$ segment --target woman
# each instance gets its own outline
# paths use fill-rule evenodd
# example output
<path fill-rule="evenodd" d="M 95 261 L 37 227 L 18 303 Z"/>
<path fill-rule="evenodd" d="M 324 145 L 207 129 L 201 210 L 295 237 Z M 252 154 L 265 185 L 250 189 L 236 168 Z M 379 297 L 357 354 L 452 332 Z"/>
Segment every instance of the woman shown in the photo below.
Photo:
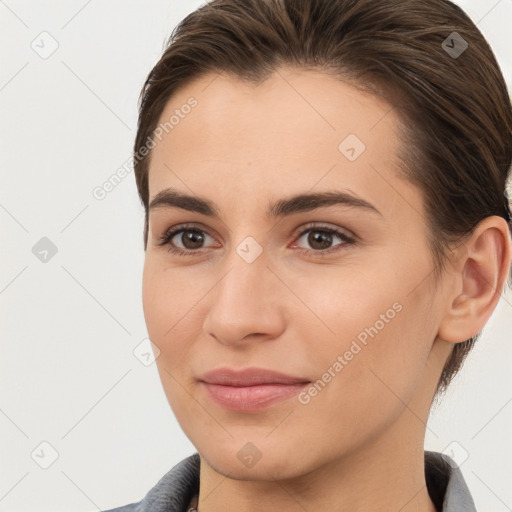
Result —
<path fill-rule="evenodd" d="M 167 49 L 149 75 L 142 92 L 138 130 L 134 150 L 136 181 L 145 212 L 143 294 L 144 312 L 150 338 L 158 349 L 157 366 L 170 407 L 197 451 L 166 474 L 140 503 L 123 506 L 114 511 L 247 511 L 251 510 L 421 511 L 470 511 L 476 508 L 460 471 L 450 457 L 423 449 L 429 406 L 447 387 L 494 310 L 511 274 L 510 213 L 505 188 L 512 157 L 512 109 L 502 74 L 485 39 L 462 10 L 446 0 L 214 0 L 186 17 L 173 33 Z"/>

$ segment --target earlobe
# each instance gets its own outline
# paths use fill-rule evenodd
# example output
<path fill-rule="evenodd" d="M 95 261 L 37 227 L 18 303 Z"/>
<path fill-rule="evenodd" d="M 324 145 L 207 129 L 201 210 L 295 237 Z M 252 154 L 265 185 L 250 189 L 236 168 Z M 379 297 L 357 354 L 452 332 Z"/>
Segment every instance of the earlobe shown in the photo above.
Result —
<path fill-rule="evenodd" d="M 502 217 L 492 216 L 484 219 L 478 224 L 473 233 L 460 248 L 457 259 L 452 265 L 453 287 L 447 298 L 445 314 L 439 328 L 438 336 L 445 341 L 456 343 L 464 341 L 476 335 L 481 331 L 492 314 L 500 298 L 509 275 L 512 255 L 510 233 L 507 223 Z"/>

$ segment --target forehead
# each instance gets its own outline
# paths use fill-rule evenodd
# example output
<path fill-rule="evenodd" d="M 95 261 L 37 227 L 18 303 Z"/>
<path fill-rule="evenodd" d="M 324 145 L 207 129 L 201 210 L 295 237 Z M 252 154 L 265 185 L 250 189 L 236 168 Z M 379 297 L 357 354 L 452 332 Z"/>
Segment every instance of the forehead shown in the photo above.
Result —
<path fill-rule="evenodd" d="M 381 98 L 356 88 L 340 79 L 320 71 L 280 68 L 261 83 L 255 84 L 231 75 L 210 73 L 199 77 L 178 89 L 169 100 L 161 114 L 159 124 L 163 124 L 182 110 L 191 111 L 180 116 L 180 120 L 170 130 L 177 145 L 184 138 L 189 138 L 194 133 L 205 142 L 221 138 L 229 144 L 229 137 L 235 135 L 240 139 L 257 131 L 268 140 L 274 140 L 273 134 L 280 134 L 278 142 L 282 143 L 288 140 L 291 144 L 301 139 L 324 139 L 328 143 L 349 133 L 353 133 L 369 142 L 382 134 L 392 135 L 387 131 L 397 120 L 390 105 Z M 192 97 L 198 102 L 194 108 L 188 110 L 187 103 Z M 252 147 L 245 144 L 244 153 Z M 189 117 L 193 122 L 184 122 Z"/>
<path fill-rule="evenodd" d="M 217 196 L 231 192 L 224 198 L 231 201 L 235 197 L 256 197 L 259 193 L 268 195 L 273 190 L 277 192 L 302 192 L 316 187 L 324 189 L 331 186 L 362 190 L 372 188 L 372 184 L 382 185 L 380 175 L 396 168 L 399 143 L 395 130 L 399 121 L 389 104 L 380 98 L 361 91 L 333 76 L 317 71 L 281 68 L 260 84 L 255 85 L 229 75 L 209 74 L 199 77 L 178 90 L 168 102 L 159 119 L 159 125 L 164 127 L 151 156 L 149 179 L 150 200 L 158 191 L 170 186 L 192 193 Z M 368 193 L 376 197 L 383 191 L 374 186 Z"/>

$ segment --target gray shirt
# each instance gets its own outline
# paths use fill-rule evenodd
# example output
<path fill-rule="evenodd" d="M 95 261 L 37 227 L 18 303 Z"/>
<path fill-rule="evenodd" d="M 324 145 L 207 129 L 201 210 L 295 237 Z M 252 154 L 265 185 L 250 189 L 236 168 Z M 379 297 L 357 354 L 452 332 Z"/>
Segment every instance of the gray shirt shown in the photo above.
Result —
<path fill-rule="evenodd" d="M 180 462 L 164 475 L 140 502 L 130 504 L 120 507 L 103 511 L 104 512 L 186 512 L 189 504 L 194 496 L 199 493 L 199 480 L 200 458 L 197 452 Z M 453 460 L 446 455 L 436 452 L 425 451 L 425 474 L 428 491 L 433 502 L 439 512 L 476 512 L 475 505 L 461 472 Z"/>

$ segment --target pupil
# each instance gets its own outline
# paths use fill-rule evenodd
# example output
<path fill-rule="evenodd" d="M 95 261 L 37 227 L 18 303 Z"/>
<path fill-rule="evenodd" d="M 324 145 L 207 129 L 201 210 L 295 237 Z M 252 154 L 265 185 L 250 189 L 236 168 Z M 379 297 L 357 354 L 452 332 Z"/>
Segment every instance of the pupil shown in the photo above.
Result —
<path fill-rule="evenodd" d="M 317 231 L 318 232 L 311 232 L 310 236 L 308 238 L 308 243 L 313 247 L 318 249 L 322 249 L 329 248 L 329 246 L 332 240 L 331 241 L 332 236 L 331 235 L 326 233 L 322 233 Z M 323 238 L 324 243 L 320 243 L 320 247 L 315 247 L 315 245 L 318 241 L 322 241 Z"/>
<path fill-rule="evenodd" d="M 202 242 L 202 235 L 199 233 L 188 231 L 183 234 L 185 238 L 182 238 L 182 241 L 185 247 L 189 249 L 194 249 L 199 248 Z M 192 242 L 192 247 L 188 246 L 186 242 Z"/>

